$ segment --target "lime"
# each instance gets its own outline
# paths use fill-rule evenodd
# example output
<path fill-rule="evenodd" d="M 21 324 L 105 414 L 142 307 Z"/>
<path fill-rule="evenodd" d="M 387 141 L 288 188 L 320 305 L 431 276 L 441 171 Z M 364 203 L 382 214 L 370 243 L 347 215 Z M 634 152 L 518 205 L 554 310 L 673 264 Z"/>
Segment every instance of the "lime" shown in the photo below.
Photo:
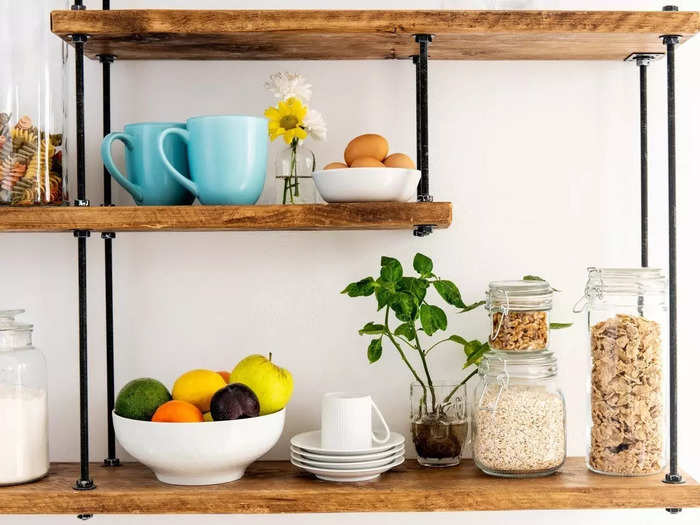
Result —
<path fill-rule="evenodd" d="M 128 382 L 120 391 L 115 402 L 115 413 L 122 417 L 139 420 L 150 421 L 153 415 L 159 406 L 171 400 L 171 396 L 167 388 L 156 379 L 148 378 L 139 378 Z"/>

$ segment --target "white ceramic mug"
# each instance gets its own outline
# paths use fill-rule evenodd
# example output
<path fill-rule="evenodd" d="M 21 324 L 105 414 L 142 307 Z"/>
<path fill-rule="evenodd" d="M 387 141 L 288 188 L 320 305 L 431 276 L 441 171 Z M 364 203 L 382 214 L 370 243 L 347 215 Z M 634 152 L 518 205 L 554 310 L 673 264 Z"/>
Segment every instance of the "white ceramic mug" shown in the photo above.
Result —
<path fill-rule="evenodd" d="M 380 444 L 386 443 L 390 438 L 390 431 L 381 413 L 372 399 L 370 395 L 344 392 L 325 393 L 322 400 L 321 435 L 322 448 L 330 450 L 366 450 L 372 448 L 373 442 Z M 384 428 L 385 436 L 380 438 L 372 430 L 372 410 L 375 411 Z"/>

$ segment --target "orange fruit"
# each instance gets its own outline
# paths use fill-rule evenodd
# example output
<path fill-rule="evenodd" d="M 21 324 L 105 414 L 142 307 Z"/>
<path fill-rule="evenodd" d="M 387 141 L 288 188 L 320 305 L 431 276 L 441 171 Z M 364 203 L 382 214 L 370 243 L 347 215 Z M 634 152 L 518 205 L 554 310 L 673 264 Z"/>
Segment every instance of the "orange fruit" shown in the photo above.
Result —
<path fill-rule="evenodd" d="M 224 380 L 227 384 L 229 383 L 230 373 L 231 372 L 225 371 L 217 371 L 217 372 Z"/>
<path fill-rule="evenodd" d="M 156 422 L 203 422 L 204 420 L 202 413 L 196 406 L 188 402 L 177 400 L 172 400 L 160 405 L 152 417 L 151 421 Z"/>

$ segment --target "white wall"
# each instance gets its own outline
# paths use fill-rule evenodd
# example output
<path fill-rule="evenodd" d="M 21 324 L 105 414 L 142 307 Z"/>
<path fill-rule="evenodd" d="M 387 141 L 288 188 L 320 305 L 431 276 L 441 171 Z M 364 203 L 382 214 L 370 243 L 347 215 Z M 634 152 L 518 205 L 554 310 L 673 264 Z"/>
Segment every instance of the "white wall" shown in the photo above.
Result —
<path fill-rule="evenodd" d="M 290 435 L 317 427 L 319 396 L 323 391 L 351 389 L 371 392 L 395 429 L 408 434 L 408 372 L 389 350 L 380 362 L 369 367 L 357 328 L 374 317 L 371 301 L 351 300 L 337 293 L 347 282 L 375 272 L 381 255 L 397 256 L 407 265 L 417 250 L 433 256 L 438 274 L 458 282 L 466 299 L 479 298 L 488 281 L 534 273 L 547 276 L 564 293 L 557 295 L 556 320 L 575 320 L 576 326 L 554 336 L 568 409 L 569 455 L 583 455 L 587 345 L 583 318 L 570 314 L 570 307 L 582 293 L 588 265 L 634 266 L 639 264 L 638 72 L 635 66 L 621 62 L 432 62 L 430 68 L 431 190 L 437 200 L 453 201 L 453 227 L 420 240 L 408 232 L 222 233 L 119 234 L 115 243 L 116 385 L 138 376 L 154 376 L 169 384 L 182 372 L 195 367 L 231 368 L 244 354 L 273 351 L 275 361 L 292 370 L 297 384 L 284 436 L 269 458 L 285 458 Z M 329 125 L 328 143 L 309 143 L 323 163 L 338 159 L 348 138 L 371 130 L 387 136 L 394 151 L 415 152 L 414 68 L 408 61 L 357 62 L 117 62 L 113 68 L 113 128 L 143 120 L 179 120 L 206 113 L 261 113 L 272 100 L 262 85 L 270 73 L 287 69 L 305 74 L 314 86 L 313 106 L 325 114 Z M 76 245 L 72 235 L 4 235 L 0 236 L 3 248 L 0 270 L 4 306 L 25 307 L 36 326 L 36 342 L 46 353 L 50 366 L 51 452 L 53 461 L 78 459 L 78 433 Z M 698 174 L 700 39 L 683 46 L 678 53 L 679 257 L 680 457 L 684 468 L 700 474 L 696 440 L 700 427 L 692 406 L 700 393 L 695 371 L 700 365 L 693 326 L 699 288 L 695 273 L 700 257 L 696 242 Z M 106 454 L 104 331 L 103 244 L 96 234 L 88 242 L 91 458 L 101 460 Z M 665 62 L 649 67 L 651 265 L 666 266 Z M 446 8 L 661 9 L 660 1 L 581 1 L 357 0 L 353 2 L 296 0 L 294 8 Z M 700 512 L 688 510 L 673 518 L 661 510 L 488 513 L 498 523 L 587 523 L 593 519 L 624 523 L 697 522 Z M 87 63 L 87 137 L 89 193 L 94 205 L 101 202 L 101 165 L 97 155 L 101 134 L 100 66 L 94 62 Z M 221 0 L 113 0 L 113 8 L 149 7 L 288 8 L 288 1 L 228 2 Z M 484 337 L 487 317 L 481 312 L 449 318 L 453 329 L 471 337 Z M 437 378 L 458 379 L 462 361 L 458 351 L 445 348 L 434 363 Z M 299 516 L 289 523 L 381 523 L 382 515 Z M 281 517 L 208 517 L 206 523 L 276 523 Z M 165 519 L 97 516 L 102 523 L 166 523 Z M 430 517 L 437 524 L 453 524 L 473 516 L 449 513 Z M 75 517 L 36 517 L 34 523 L 67 523 Z M 114 183 L 117 204 L 131 204 L 129 196 Z M 403 523 L 422 523 L 422 515 L 401 515 Z M 201 517 L 179 517 L 169 523 L 198 523 Z M 26 523 L 26 518 L 2 517 L 2 524 Z M 700 9 L 698 1 L 685 1 L 680 9 Z"/>

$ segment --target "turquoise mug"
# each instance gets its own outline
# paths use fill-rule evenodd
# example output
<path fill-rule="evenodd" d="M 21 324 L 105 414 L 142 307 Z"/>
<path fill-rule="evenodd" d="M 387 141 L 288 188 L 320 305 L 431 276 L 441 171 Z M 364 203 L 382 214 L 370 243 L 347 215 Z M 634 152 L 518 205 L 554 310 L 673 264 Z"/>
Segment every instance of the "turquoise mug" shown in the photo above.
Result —
<path fill-rule="evenodd" d="M 157 145 L 161 133 L 166 129 L 185 128 L 184 123 L 167 123 L 146 122 L 125 125 L 123 132 L 112 132 L 104 138 L 101 147 L 101 155 L 105 166 L 114 179 L 131 194 L 137 205 L 190 205 L 194 200 L 194 195 L 181 185 L 172 180 L 158 153 Z M 184 176 L 188 176 L 187 154 L 185 144 L 174 136 L 163 142 L 162 148 Z M 119 171 L 114 163 L 111 153 L 111 145 L 116 140 L 123 142 L 126 148 L 125 159 L 128 178 Z"/>
<path fill-rule="evenodd" d="M 186 129 L 175 127 L 161 131 L 158 143 L 161 158 L 171 176 L 206 205 L 243 205 L 254 204 L 261 195 L 266 177 L 267 155 L 267 119 L 259 117 L 235 115 L 229 116 L 206 116 L 194 117 L 187 120 Z M 173 135 L 181 137 L 186 144 L 190 178 L 171 161 L 165 146 L 167 142 Z"/>

